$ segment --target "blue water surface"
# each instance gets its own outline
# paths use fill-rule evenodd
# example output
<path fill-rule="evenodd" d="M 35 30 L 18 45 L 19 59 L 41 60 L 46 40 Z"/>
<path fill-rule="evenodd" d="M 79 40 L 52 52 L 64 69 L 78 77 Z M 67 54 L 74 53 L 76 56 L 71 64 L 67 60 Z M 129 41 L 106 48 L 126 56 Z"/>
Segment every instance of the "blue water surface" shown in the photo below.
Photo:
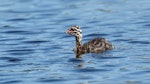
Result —
<path fill-rule="evenodd" d="M 149 84 L 150 82 L 150 16 L 150 0 L 1 0 L 0 7 L 0 84 Z M 84 54 L 81 59 L 76 59 L 73 50 L 74 45 L 75 46 L 75 38 L 63 33 L 68 27 L 72 25 L 78 25 L 82 27 L 83 33 L 83 43 L 88 41 L 93 38 L 98 37 L 103 37 L 108 39 L 117 47 L 113 50 L 98 54 L 88 53 L 90 54 Z"/>

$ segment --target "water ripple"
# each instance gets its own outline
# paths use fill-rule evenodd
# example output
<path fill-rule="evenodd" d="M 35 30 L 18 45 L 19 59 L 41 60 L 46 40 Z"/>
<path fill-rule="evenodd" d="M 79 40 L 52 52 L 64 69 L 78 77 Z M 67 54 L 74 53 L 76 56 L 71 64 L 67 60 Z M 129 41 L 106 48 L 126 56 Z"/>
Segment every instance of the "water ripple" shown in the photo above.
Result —
<path fill-rule="evenodd" d="M 30 19 L 27 18 L 16 18 L 7 20 L 8 21 L 26 21 Z"/>
<path fill-rule="evenodd" d="M 45 43 L 50 41 L 42 40 L 36 40 L 34 41 L 23 41 L 23 43 L 35 44 L 38 43 L 36 44 L 41 43 Z"/>
<path fill-rule="evenodd" d="M 119 42 L 128 42 L 130 40 L 126 39 L 117 39 L 112 41 Z"/>
<path fill-rule="evenodd" d="M 9 50 L 4 51 L 13 55 L 24 55 L 31 54 L 35 51 L 32 49 L 12 49 L 10 50 Z"/>
<path fill-rule="evenodd" d="M 8 30 L 4 32 L 1 33 L 13 34 L 33 34 L 33 32 L 21 30 L 14 30 L 8 31 Z"/>
<path fill-rule="evenodd" d="M 66 22 L 75 20 L 79 20 L 75 18 L 65 18 L 67 19 L 56 20 L 59 22 Z"/>
<path fill-rule="evenodd" d="M 129 43 L 136 44 L 150 44 L 150 42 L 148 41 L 129 41 Z"/>
<path fill-rule="evenodd" d="M 64 79 L 60 77 L 61 78 L 56 78 L 50 77 L 52 78 L 47 79 L 49 78 L 41 78 L 36 81 L 40 82 L 44 82 L 42 83 L 47 82 L 56 82 L 67 81 L 67 79 Z"/>
<path fill-rule="evenodd" d="M 150 27 L 150 24 L 145 24 L 144 26 Z"/>
<path fill-rule="evenodd" d="M 13 57 L 0 57 L 0 60 L 7 60 L 9 62 L 18 62 L 22 61 L 22 59 Z"/>
<path fill-rule="evenodd" d="M 85 37 L 99 37 L 108 36 L 110 34 L 87 34 L 89 35 L 85 35 Z"/>
<path fill-rule="evenodd" d="M 105 69 L 101 69 L 89 68 L 84 68 L 82 69 L 78 69 L 74 71 L 81 72 L 104 72 L 109 71 L 111 70 Z"/>
<path fill-rule="evenodd" d="M 72 58 L 67 61 L 72 62 L 76 62 L 74 63 L 80 62 L 78 63 L 83 62 L 85 61 L 81 59 L 80 59 Z"/>
<path fill-rule="evenodd" d="M 6 63 L 8 64 L 4 64 L 2 65 L 1 63 L 0 67 L 13 67 L 19 65 L 17 64 L 10 64 Z M 9 60 L 6 61 L 11 62 Z M 1 71 L 3 71 L 2 69 Z M 13 63 L 14 63 L 14 62 L 13 61 Z"/>
<path fill-rule="evenodd" d="M 11 81 L 2 82 L 2 84 L 15 84 L 23 82 L 20 80 L 9 80 Z"/>
<path fill-rule="evenodd" d="M 136 74 L 140 75 L 141 73 L 141 75 L 145 74 L 150 73 L 150 70 L 145 70 L 143 71 L 138 71 L 131 73 L 128 74 L 133 75 L 138 75 Z"/>

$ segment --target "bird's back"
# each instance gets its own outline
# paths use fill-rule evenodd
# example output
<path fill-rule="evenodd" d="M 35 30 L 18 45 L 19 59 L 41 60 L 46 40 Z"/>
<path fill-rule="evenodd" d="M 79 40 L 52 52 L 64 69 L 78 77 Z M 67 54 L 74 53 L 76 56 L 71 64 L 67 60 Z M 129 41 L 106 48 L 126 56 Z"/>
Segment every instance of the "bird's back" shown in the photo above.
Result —
<path fill-rule="evenodd" d="M 96 38 L 92 40 L 91 40 L 88 42 L 84 44 L 83 43 L 82 50 L 84 53 L 100 53 L 104 51 L 113 49 L 115 47 L 108 41 L 106 40 L 108 39 L 102 38 Z"/>

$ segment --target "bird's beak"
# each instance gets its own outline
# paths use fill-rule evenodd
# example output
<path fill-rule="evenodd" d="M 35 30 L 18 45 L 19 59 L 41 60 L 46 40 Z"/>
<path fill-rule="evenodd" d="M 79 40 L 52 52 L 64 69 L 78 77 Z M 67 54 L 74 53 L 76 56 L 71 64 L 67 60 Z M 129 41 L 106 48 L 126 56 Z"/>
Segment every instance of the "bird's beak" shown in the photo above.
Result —
<path fill-rule="evenodd" d="M 67 33 L 67 34 L 71 32 L 72 32 L 72 31 L 68 29 L 68 30 L 64 32 Z"/>

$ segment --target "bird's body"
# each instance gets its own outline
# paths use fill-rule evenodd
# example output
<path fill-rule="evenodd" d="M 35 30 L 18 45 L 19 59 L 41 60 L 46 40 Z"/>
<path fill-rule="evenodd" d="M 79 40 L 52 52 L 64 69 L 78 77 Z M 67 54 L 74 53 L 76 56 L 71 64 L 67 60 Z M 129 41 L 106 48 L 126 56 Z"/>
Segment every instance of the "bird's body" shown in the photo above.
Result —
<path fill-rule="evenodd" d="M 83 54 L 86 53 L 101 53 L 107 50 L 112 50 L 114 47 L 107 39 L 103 38 L 93 38 L 95 39 L 88 41 L 90 42 L 84 43 L 82 46 L 82 31 L 79 26 L 72 26 L 67 30 L 66 34 L 67 33 L 71 35 L 75 36 L 76 40 L 76 46 L 75 51 L 77 55 Z"/>
<path fill-rule="evenodd" d="M 93 39 L 88 42 L 84 44 L 83 43 L 82 49 L 84 52 L 85 53 L 99 53 L 103 52 L 107 50 L 110 50 L 114 48 L 111 43 L 106 40 L 108 39 L 102 38 L 96 38 L 94 39 Z"/>

